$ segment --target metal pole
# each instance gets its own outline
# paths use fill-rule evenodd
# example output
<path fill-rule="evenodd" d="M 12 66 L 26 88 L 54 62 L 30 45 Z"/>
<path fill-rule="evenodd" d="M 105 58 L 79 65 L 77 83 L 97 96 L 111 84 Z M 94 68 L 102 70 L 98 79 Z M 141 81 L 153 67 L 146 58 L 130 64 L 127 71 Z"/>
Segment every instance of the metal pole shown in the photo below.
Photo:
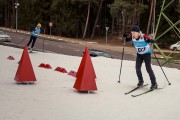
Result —
<path fill-rule="evenodd" d="M 109 27 L 106 27 L 106 45 L 107 43 L 107 34 Z"/>
<path fill-rule="evenodd" d="M 120 68 L 119 79 L 118 83 L 120 83 L 121 80 L 120 79 L 121 77 L 122 65 L 124 57 L 124 53 L 125 45 L 126 42 L 124 37 L 125 29 L 125 10 L 123 9 L 122 11 L 123 23 L 122 38 L 124 42 L 123 43 L 123 49 L 121 63 Z"/>
<path fill-rule="evenodd" d="M 107 43 L 107 29 L 106 31 L 106 45 Z"/>
<path fill-rule="evenodd" d="M 16 3 L 13 5 L 15 5 L 16 13 L 16 31 L 17 33 L 17 29 L 18 19 L 18 14 L 17 10 L 18 12 L 18 6 L 20 5 L 17 0 Z"/>
<path fill-rule="evenodd" d="M 168 79 L 163 69 L 162 68 L 162 67 L 159 61 L 154 52 L 153 53 L 154 55 L 159 65 L 159 66 L 161 69 L 168 83 L 168 85 L 172 85 L 171 84 Z"/>
<path fill-rule="evenodd" d="M 50 36 L 51 34 L 51 25 L 50 27 Z"/>
<path fill-rule="evenodd" d="M 122 55 L 120 68 L 119 79 L 118 83 L 120 83 L 121 73 L 122 69 L 122 65 L 124 57 L 124 53 L 125 45 L 125 41 L 124 39 L 123 48 Z"/>
<path fill-rule="evenodd" d="M 44 39 L 43 41 L 43 53 L 44 51 Z"/>
<path fill-rule="evenodd" d="M 154 35 L 156 39 L 156 37 L 158 28 L 159 28 L 159 25 L 162 13 L 164 7 L 165 1 L 166 0 L 163 0 L 163 4 L 162 4 L 160 13 L 157 23 Z"/>
<path fill-rule="evenodd" d="M 155 32 L 155 26 L 156 22 L 155 24 L 156 17 L 155 19 L 156 14 L 155 16 L 156 12 L 156 0 L 154 0 L 154 7 L 153 20 L 153 36 Z M 154 40 L 154 35 L 153 38 Z"/>
<path fill-rule="evenodd" d="M 17 31 L 17 5 L 16 7 L 16 33 Z"/>

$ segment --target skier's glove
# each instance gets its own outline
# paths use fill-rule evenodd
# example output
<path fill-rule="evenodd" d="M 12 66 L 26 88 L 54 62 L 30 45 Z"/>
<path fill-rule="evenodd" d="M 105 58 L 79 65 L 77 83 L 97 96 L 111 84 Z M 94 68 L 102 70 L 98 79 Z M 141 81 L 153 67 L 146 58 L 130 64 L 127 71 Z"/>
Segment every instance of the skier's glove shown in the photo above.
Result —
<path fill-rule="evenodd" d="M 124 32 L 123 37 L 127 38 L 127 33 L 126 35 Z"/>
<path fill-rule="evenodd" d="M 152 39 L 148 40 L 146 40 L 148 44 L 149 43 L 156 43 L 156 41 Z"/>

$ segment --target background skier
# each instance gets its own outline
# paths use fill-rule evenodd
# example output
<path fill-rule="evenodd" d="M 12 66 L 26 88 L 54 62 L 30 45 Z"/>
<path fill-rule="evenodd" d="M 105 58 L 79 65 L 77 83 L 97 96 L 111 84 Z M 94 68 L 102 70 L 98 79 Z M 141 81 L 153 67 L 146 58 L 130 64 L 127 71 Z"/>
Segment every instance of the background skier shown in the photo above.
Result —
<path fill-rule="evenodd" d="M 31 34 L 30 40 L 29 41 L 27 45 L 28 47 L 32 41 L 31 49 L 30 47 L 30 52 L 32 52 L 32 50 L 36 41 L 36 40 L 39 35 L 41 31 L 40 27 L 41 29 L 41 25 L 39 22 L 37 25 L 33 30 Z"/>

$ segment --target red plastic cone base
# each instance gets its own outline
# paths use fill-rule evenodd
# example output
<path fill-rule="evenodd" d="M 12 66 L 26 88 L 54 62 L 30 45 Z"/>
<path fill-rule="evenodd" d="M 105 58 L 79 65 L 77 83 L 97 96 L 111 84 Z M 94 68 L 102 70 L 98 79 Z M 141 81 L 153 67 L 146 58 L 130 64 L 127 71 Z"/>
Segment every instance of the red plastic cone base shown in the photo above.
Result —
<path fill-rule="evenodd" d="M 52 67 L 48 64 L 41 63 L 38 67 L 40 67 L 48 69 L 52 69 Z"/>
<path fill-rule="evenodd" d="M 41 67 L 45 68 L 46 65 L 43 63 L 42 63 L 37 67 Z"/>
<path fill-rule="evenodd" d="M 64 68 L 62 68 L 61 71 L 63 73 L 67 73 L 66 69 Z"/>
<path fill-rule="evenodd" d="M 7 59 L 11 60 L 15 60 L 13 56 L 9 56 Z"/>
<path fill-rule="evenodd" d="M 58 67 L 54 70 L 57 71 L 64 73 L 68 73 L 67 72 L 65 68 Z"/>
<path fill-rule="evenodd" d="M 57 67 L 55 70 L 55 71 L 59 71 L 60 73 L 61 67 Z"/>
<path fill-rule="evenodd" d="M 88 48 L 86 48 L 82 59 L 77 73 L 76 76 L 77 78 L 74 85 L 74 88 L 78 90 L 79 91 L 84 91 L 97 90 L 95 79 L 96 77 L 92 62 L 89 54 Z"/>
<path fill-rule="evenodd" d="M 75 77 L 76 77 L 77 72 L 76 74 L 76 72 L 71 70 L 68 74 L 69 75 Z"/>
<path fill-rule="evenodd" d="M 23 52 L 18 68 L 14 79 L 16 82 L 31 82 L 36 81 L 36 79 L 33 69 L 30 59 L 29 54 L 27 48 L 27 46 L 25 46 Z"/>
<path fill-rule="evenodd" d="M 53 69 L 52 68 L 48 63 L 47 65 L 46 63 L 45 68 L 49 69 Z"/>

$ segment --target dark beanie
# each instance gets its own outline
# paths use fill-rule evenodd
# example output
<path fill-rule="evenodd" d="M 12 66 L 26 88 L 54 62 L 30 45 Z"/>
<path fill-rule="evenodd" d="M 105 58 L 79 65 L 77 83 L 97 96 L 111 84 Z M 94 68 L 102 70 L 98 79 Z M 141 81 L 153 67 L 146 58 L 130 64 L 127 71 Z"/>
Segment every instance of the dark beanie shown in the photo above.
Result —
<path fill-rule="evenodd" d="M 133 25 L 131 29 L 131 31 L 136 32 L 140 32 L 140 29 L 138 25 Z"/>

